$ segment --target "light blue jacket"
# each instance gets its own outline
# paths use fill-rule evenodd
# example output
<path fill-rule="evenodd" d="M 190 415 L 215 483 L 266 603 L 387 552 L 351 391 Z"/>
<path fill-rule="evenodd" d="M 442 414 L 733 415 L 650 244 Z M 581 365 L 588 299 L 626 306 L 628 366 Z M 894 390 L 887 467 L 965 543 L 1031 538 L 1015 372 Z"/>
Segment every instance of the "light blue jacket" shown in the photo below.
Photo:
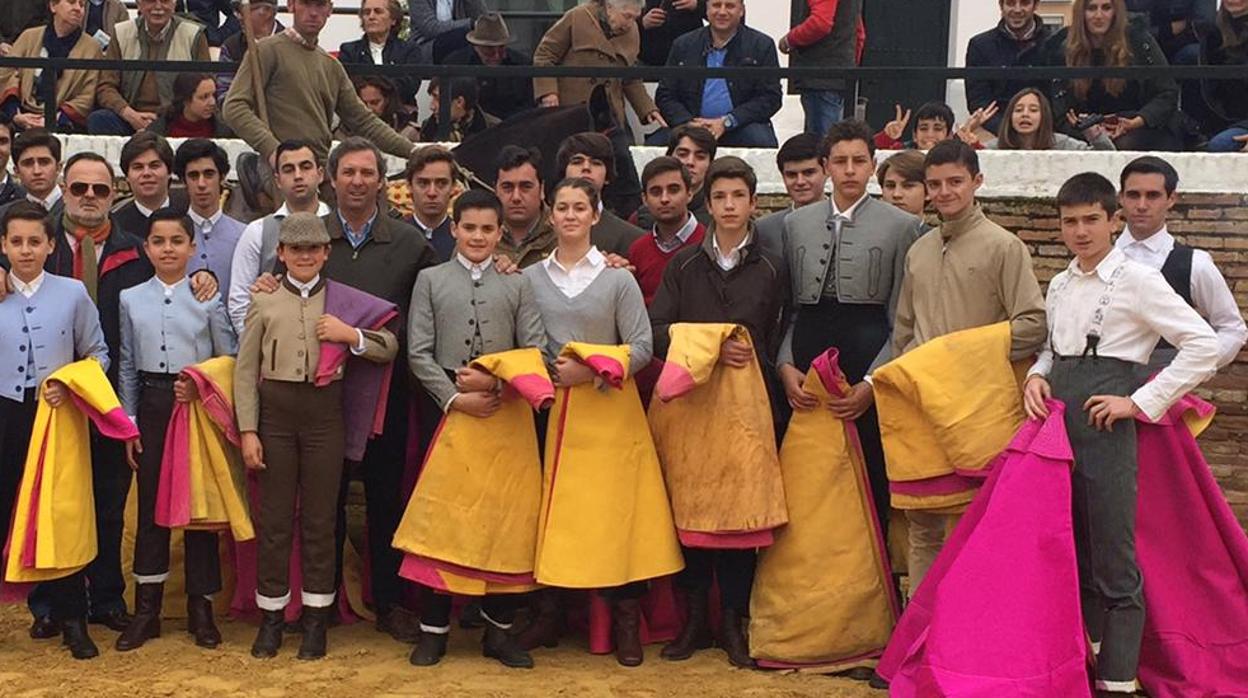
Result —
<path fill-rule="evenodd" d="M 29 298 L 18 292 L 9 293 L 0 304 L 0 396 L 21 402 L 26 386 L 37 386 L 49 375 L 65 365 L 86 357 L 95 357 L 106 371 L 109 363 L 108 350 L 100 324 L 98 312 L 81 281 L 45 273 L 39 289 Z M 33 345 L 34 380 L 30 381 L 30 354 Z"/>

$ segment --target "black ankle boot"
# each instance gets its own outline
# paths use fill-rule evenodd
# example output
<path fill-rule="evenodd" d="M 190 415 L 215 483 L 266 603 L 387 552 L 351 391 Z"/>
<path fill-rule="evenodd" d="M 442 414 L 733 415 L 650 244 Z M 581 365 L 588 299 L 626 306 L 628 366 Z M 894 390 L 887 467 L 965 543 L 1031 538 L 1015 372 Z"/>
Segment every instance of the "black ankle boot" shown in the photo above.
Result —
<path fill-rule="evenodd" d="M 534 662 L 530 654 L 519 646 L 506 630 L 500 628 L 488 622 L 482 640 L 482 653 L 484 657 L 496 659 L 505 666 L 512 668 L 534 668 Z"/>
<path fill-rule="evenodd" d="M 449 633 L 440 634 L 427 632 L 422 632 L 421 637 L 409 657 L 409 663 L 415 666 L 435 666 L 445 654 L 449 637 Z"/>
<path fill-rule="evenodd" d="M 252 656 L 256 658 L 271 658 L 276 656 L 282 643 L 285 620 L 284 610 L 270 611 L 264 610 L 262 620 L 256 639 L 251 649 Z"/>
<path fill-rule="evenodd" d="M 138 584 L 136 591 L 136 612 L 115 643 L 115 648 L 122 652 L 136 649 L 142 646 L 147 640 L 160 637 L 160 626 L 164 583 Z"/>
<path fill-rule="evenodd" d="M 84 660 L 93 658 L 99 655 L 98 649 L 89 636 L 87 630 L 87 622 L 85 618 L 65 619 L 61 624 L 64 644 L 69 648 L 74 659 Z"/>
<path fill-rule="evenodd" d="M 687 618 L 678 636 L 661 650 L 660 656 L 666 660 L 679 661 L 689 659 L 697 650 L 710 648 L 714 642 L 709 624 L 708 607 L 708 597 L 705 591 L 693 591 L 687 595 Z"/>
<path fill-rule="evenodd" d="M 327 644 L 327 632 L 331 607 L 316 608 L 305 606 L 303 610 L 303 634 L 297 658 L 301 660 L 311 660 L 323 658 L 326 654 Z"/>
<path fill-rule="evenodd" d="M 187 596 L 187 608 L 188 618 L 187 625 L 188 632 L 192 635 L 197 646 L 210 649 L 218 647 L 222 641 L 221 635 L 215 623 L 211 601 L 207 596 Z"/>

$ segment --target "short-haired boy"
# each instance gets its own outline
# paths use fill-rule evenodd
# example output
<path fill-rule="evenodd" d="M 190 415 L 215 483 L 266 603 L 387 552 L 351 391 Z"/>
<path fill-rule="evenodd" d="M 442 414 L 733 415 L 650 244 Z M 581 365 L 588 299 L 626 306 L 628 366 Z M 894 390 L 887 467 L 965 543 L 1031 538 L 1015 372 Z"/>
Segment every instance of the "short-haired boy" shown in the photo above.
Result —
<path fill-rule="evenodd" d="M 1048 341 L 1028 375 L 1023 402 L 1029 416 L 1041 420 L 1050 414 L 1044 400 L 1053 397 L 1065 403 L 1064 421 L 1075 459 L 1073 474 L 1073 515 L 1084 621 L 1096 652 L 1096 687 L 1098 694 L 1133 693 L 1145 615 L 1141 574 L 1135 557 L 1135 519 L 1137 499 L 1137 449 L 1134 418 L 1142 413 L 1152 421 L 1161 418 L 1175 401 L 1213 375 L 1217 368 L 1218 345 L 1215 333 L 1157 271 L 1128 259 L 1111 241 L 1117 228 L 1117 198 L 1113 183 L 1097 173 L 1082 173 L 1066 181 L 1057 195 L 1062 239 L 1076 258 L 1051 281 L 1046 299 Z M 1163 338 L 1179 349 L 1175 360 L 1142 386 L 1138 367 L 1146 365 L 1157 342 Z"/>
<path fill-rule="evenodd" d="M 137 474 L 138 508 L 133 565 L 136 588 L 136 609 L 132 620 L 116 641 L 118 651 L 134 650 L 159 635 L 164 585 L 169 573 L 170 529 L 156 524 L 155 515 L 166 433 L 175 402 L 190 402 L 194 396 L 194 383 L 178 376 L 182 369 L 217 356 L 235 354 L 238 345 L 219 293 L 203 303 L 192 295 L 187 269 L 196 250 L 191 222 L 184 214 L 169 207 L 152 212 L 149 233 L 142 246 L 156 273 L 150 280 L 120 292 L 121 339 L 119 381 L 121 404 L 139 426 L 142 439 L 127 443 L 127 461 Z M 222 641 L 213 619 L 210 596 L 222 589 L 216 531 L 186 530 L 184 536 L 188 629 L 199 647 L 214 648 Z"/>
<path fill-rule="evenodd" d="M 643 201 L 653 221 L 650 234 L 637 238 L 630 246 L 627 256 L 632 266 L 647 305 L 651 303 L 667 266 L 675 254 L 683 248 L 700 245 L 705 234 L 705 228 L 690 211 L 692 179 L 688 169 L 675 157 L 661 156 L 647 163 L 642 172 L 642 191 Z"/>

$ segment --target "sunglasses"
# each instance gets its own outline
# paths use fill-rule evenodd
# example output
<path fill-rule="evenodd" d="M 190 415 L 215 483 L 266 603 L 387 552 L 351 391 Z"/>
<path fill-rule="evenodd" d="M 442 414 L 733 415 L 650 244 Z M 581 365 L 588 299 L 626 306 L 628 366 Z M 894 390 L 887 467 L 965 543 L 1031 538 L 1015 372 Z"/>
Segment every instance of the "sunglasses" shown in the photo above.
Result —
<path fill-rule="evenodd" d="M 114 191 L 110 185 L 103 183 L 95 183 L 91 184 L 83 182 L 75 182 L 68 185 L 68 190 L 70 194 L 76 197 L 81 197 L 86 195 L 89 191 L 97 198 L 106 198 Z"/>

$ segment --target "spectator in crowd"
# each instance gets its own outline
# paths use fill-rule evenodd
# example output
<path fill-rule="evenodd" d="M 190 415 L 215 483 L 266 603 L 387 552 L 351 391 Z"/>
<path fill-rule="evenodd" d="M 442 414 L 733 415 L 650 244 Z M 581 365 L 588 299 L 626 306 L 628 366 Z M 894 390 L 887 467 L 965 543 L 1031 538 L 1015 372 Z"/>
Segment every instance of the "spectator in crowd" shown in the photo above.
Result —
<path fill-rule="evenodd" d="M 188 205 L 185 192 L 179 189 L 176 197 L 171 197 L 171 180 L 174 164 L 174 154 L 170 145 L 164 137 L 145 130 L 129 139 L 122 148 L 120 159 L 122 170 L 134 198 L 113 212 L 113 221 L 129 234 L 144 240 L 150 227 L 150 218 L 153 212 L 163 208 L 172 207 L 185 212 Z"/>
<path fill-rule="evenodd" d="M 3 208 L 12 201 L 24 199 L 26 192 L 20 185 L 14 182 L 8 171 L 8 167 L 15 133 L 11 120 L 8 116 L 0 113 L 0 178 L 0 215 L 3 215 Z"/>
<path fill-rule="evenodd" d="M 411 141 L 416 142 L 420 141 L 420 127 L 414 120 L 414 112 L 409 112 L 400 99 L 394 83 L 386 77 L 371 75 L 363 75 L 352 78 L 352 83 L 360 99 L 371 112 L 392 128 Z M 335 132 L 338 139 L 351 135 L 349 131 L 343 124 Z"/>
<path fill-rule="evenodd" d="M 129 12 L 122 0 L 86 0 L 85 33 L 98 41 L 102 52 L 106 50 L 109 44 L 116 25 L 129 20 Z"/>
<path fill-rule="evenodd" d="M 173 100 L 168 110 L 148 128 L 152 132 L 174 138 L 228 138 L 233 134 L 217 114 L 217 105 L 215 93 L 216 85 L 214 77 L 210 74 L 192 73 L 178 73 L 173 82 Z"/>
<path fill-rule="evenodd" d="M 706 14 L 706 0 L 645 0 L 644 12 L 638 21 L 640 26 L 640 45 L 639 58 L 641 63 L 647 65 L 660 66 L 665 64 L 672 45 L 676 38 L 688 32 L 701 28 Z"/>
<path fill-rule="evenodd" d="M 1114 150 L 1115 146 L 1103 127 L 1095 125 L 1083 130 L 1083 139 L 1056 132 L 1054 116 L 1047 97 L 1038 89 L 1029 87 L 1022 90 L 1010 100 L 1004 112 L 1007 118 L 1001 121 L 998 137 L 983 144 L 986 149 L 1019 150 Z M 1074 115 L 1068 115 L 1068 122 L 1074 119 Z"/>
<path fill-rule="evenodd" d="M 241 26 L 235 16 L 231 0 L 185 0 L 185 7 L 178 10 L 184 11 L 205 27 L 207 39 L 211 46 L 218 47 L 222 45 L 224 39 L 235 33 L 241 31 Z"/>
<path fill-rule="evenodd" d="M 707 172 L 716 155 L 718 144 L 714 136 L 705 127 L 686 124 L 672 129 L 665 154 L 679 160 L 689 172 L 691 177 L 691 199 L 689 203 L 689 209 L 701 224 L 708 225 L 711 219 L 703 184 Z M 644 204 L 628 218 L 630 222 L 646 230 L 654 226 L 654 220 Z"/>
<path fill-rule="evenodd" d="M 924 177 L 924 154 L 917 150 L 906 150 L 894 154 L 881 163 L 876 172 L 877 179 L 882 192 L 882 200 L 924 220 L 927 198 Z M 929 227 L 925 222 L 921 225 L 920 233 L 925 232 Z"/>
<path fill-rule="evenodd" d="M 397 0 L 365 0 L 360 5 L 359 14 L 360 22 L 364 35 L 358 40 L 343 43 L 340 48 L 338 58 L 343 64 L 384 65 L 412 65 L 420 62 L 419 49 L 415 44 L 404 41 L 399 36 L 404 18 L 402 8 Z M 416 77 L 389 78 L 396 86 L 403 103 L 415 107 L 420 87 L 420 79 Z"/>
<path fill-rule="evenodd" d="M 608 138 L 596 132 L 585 132 L 570 136 L 562 143 L 556 155 L 557 171 L 560 177 L 585 179 L 600 193 L 615 174 L 616 166 L 614 151 Z M 626 258 L 632 242 L 643 235 L 643 231 L 604 207 L 600 199 L 597 206 L 599 214 L 591 229 L 591 243 L 604 254 Z"/>
<path fill-rule="evenodd" d="M 789 206 L 761 217 L 756 223 L 757 238 L 761 248 L 783 256 L 783 230 L 785 217 L 794 210 L 819 201 L 825 198 L 828 175 L 824 166 L 824 158 L 820 148 L 821 136 L 810 132 L 804 132 L 791 137 L 777 150 L 776 165 L 781 174 L 790 202 Z"/>
<path fill-rule="evenodd" d="M 57 124 L 45 124 L 44 106 L 39 83 L 43 68 L 0 68 L 0 111 L 10 117 L 17 130 L 55 126 L 64 129 L 81 129 L 86 126 L 88 115 L 94 102 L 99 72 L 92 70 L 63 70 L 56 76 Z M 84 0 L 50 0 L 49 7 L 51 16 L 47 25 L 28 29 L 17 38 L 8 53 L 10 57 L 31 58 L 44 57 L 55 58 L 98 59 L 102 56 L 99 45 L 83 31 Z"/>
<path fill-rule="evenodd" d="M 643 199 L 654 220 L 651 230 L 631 243 L 628 257 L 647 306 L 651 304 L 663 278 L 665 269 L 678 252 L 687 247 L 701 245 L 706 232 L 706 226 L 699 222 L 689 210 L 692 179 L 687 169 L 679 160 L 669 156 L 662 156 L 651 161 L 643 168 L 642 177 Z"/>
<path fill-rule="evenodd" d="M 425 142 L 459 142 L 498 123 L 498 119 L 483 112 L 479 105 L 478 82 L 472 77 L 453 77 L 447 80 L 450 105 L 451 124 L 447 134 L 443 136 L 439 125 L 440 105 L 440 79 L 436 78 L 430 80 L 428 87 L 431 114 L 423 123 L 420 130 L 420 139 Z"/>
<path fill-rule="evenodd" d="M 497 249 L 499 255 L 507 257 L 519 267 L 524 268 L 542 260 L 552 252 L 557 242 L 544 201 L 544 187 L 541 171 L 541 153 L 536 149 L 510 145 L 501 150 L 498 157 L 495 190 L 503 205 L 503 235 Z"/>
<path fill-rule="evenodd" d="M 246 225 L 242 222 L 224 214 L 221 208 L 225 179 L 230 170 L 227 154 L 218 144 L 209 139 L 193 138 L 182 143 L 176 151 L 174 171 L 186 189 L 189 207 L 187 213 L 193 228 L 194 255 L 188 266 L 190 273 L 205 268 L 216 277 L 220 288 L 228 290 L 230 286 L 231 265 L 235 249 Z"/>
<path fill-rule="evenodd" d="M 971 38 L 966 48 L 966 66 L 971 67 L 1010 67 L 1028 64 L 1027 53 L 1046 42 L 1053 30 L 1037 16 L 1038 0 L 998 0 L 1002 19 L 996 26 Z M 968 110 L 972 112 L 994 103 L 1005 104 L 1029 83 L 1017 80 L 992 80 L 968 79 L 965 83 Z M 985 122 L 984 128 L 993 133 L 998 133 L 1004 114 L 999 114 Z"/>
<path fill-rule="evenodd" d="M 1170 64 L 1193 65 L 1199 61 L 1199 45 L 1198 26 L 1204 18 L 1204 6 L 1214 4 L 1203 0 L 1126 0 L 1126 9 L 1132 13 L 1138 13 L 1147 17 L 1150 30 Z"/>
<path fill-rule="evenodd" d="M 409 159 L 405 176 L 411 189 L 413 205 L 413 216 L 405 221 L 419 230 L 440 263 L 450 259 L 455 248 L 455 241 L 451 231 L 452 227 L 450 203 L 456 189 L 456 164 L 453 154 L 443 147 L 435 145 L 420 147 Z"/>
<path fill-rule="evenodd" d="M 1178 86 L 1170 77 L 1149 77 L 1140 79 L 1114 78 L 1086 78 L 1054 82 L 1052 100 L 1054 113 L 1065 114 L 1072 109 L 1079 119 L 1086 115 L 1103 115 L 1105 128 L 1119 150 L 1176 150 L 1182 145 L 1179 135 Z M 1072 10 L 1072 24 L 1051 37 L 1040 49 L 1039 59 L 1042 64 L 1061 66 L 1167 66 L 1165 57 L 1141 16 L 1129 16 L 1123 0 L 1075 0 Z M 1063 131 L 1072 132 L 1073 127 L 1063 123 Z"/>
<path fill-rule="evenodd" d="M 470 46 L 458 50 L 448 55 L 444 62 L 449 65 L 484 66 L 528 66 L 532 64 L 530 57 L 509 47 L 513 40 L 502 16 L 496 13 L 488 13 L 477 18 L 474 28 L 466 37 Z M 534 106 L 533 90 L 528 81 L 510 78 L 479 77 L 477 81 L 479 90 L 479 105 L 485 113 L 502 120 Z"/>
<path fill-rule="evenodd" d="M 111 60 L 182 61 L 206 61 L 211 59 L 204 26 L 174 15 L 174 0 L 138 0 L 139 17 L 116 25 L 104 58 Z M 103 70 L 100 74 L 95 97 L 98 108 L 89 115 L 87 122 L 88 132 L 99 135 L 129 135 L 149 127 L 172 102 L 172 84 L 176 74 L 169 72 Z"/>
<path fill-rule="evenodd" d="M 8 0 L 0 4 L 0 56 L 8 55 L 12 45 L 22 33 L 28 29 L 46 24 L 49 17 L 49 4 L 44 0 Z"/>
<path fill-rule="evenodd" d="M 707 128 L 722 146 L 757 147 L 776 147 L 778 143 L 770 119 L 781 107 L 782 95 L 779 79 L 668 79 L 661 80 L 656 92 L 656 100 L 666 121 L 673 125 L 691 123 Z M 744 0 L 708 0 L 707 14 L 710 25 L 681 36 L 674 43 L 666 64 L 670 66 L 741 67 L 778 67 L 778 57 L 774 41 L 763 33 L 744 25 L 745 7 Z M 647 140 L 656 145 L 666 140 L 669 134 L 659 131 Z"/>
<path fill-rule="evenodd" d="M 467 34 L 478 17 L 487 12 L 487 8 L 483 0 L 409 0 L 410 22 L 410 41 L 420 48 L 423 60 L 428 63 L 442 64 L 444 57 L 465 46 Z"/>
<path fill-rule="evenodd" d="M 47 212 L 51 221 L 59 220 L 63 212 L 62 191 L 58 183 L 62 150 L 60 140 L 44 129 L 29 129 L 12 140 L 12 159 L 24 200 L 37 204 Z M 0 216 L 8 209 L 0 207 Z"/>
<path fill-rule="evenodd" d="M 276 18 L 276 0 L 250 0 L 246 18 L 238 0 L 234 0 L 235 13 L 240 19 L 248 23 L 256 41 L 260 41 L 286 29 Z M 221 45 L 218 61 L 226 63 L 241 62 L 248 49 L 246 32 L 241 29 L 227 38 Z M 217 100 L 223 99 L 234 79 L 234 73 L 219 73 L 217 77 Z"/>
<path fill-rule="evenodd" d="M 938 143 L 951 137 L 954 131 L 955 119 L 952 109 L 942 101 L 929 101 L 920 106 L 915 114 L 915 127 L 910 141 L 901 141 L 911 118 L 911 111 L 907 108 L 903 113 L 902 106 L 896 105 L 895 119 L 886 124 L 882 130 L 875 134 L 874 140 L 876 148 L 886 150 L 899 150 L 912 148 L 927 151 Z"/>
<path fill-rule="evenodd" d="M 289 0 L 294 26 L 278 35 L 257 45 L 258 60 L 243 62 L 223 104 L 223 116 L 233 131 L 272 165 L 272 158 L 279 144 L 287 139 L 303 139 L 313 144 L 319 162 L 328 155 L 335 116 L 355 134 L 370 140 L 385 152 L 401 157 L 409 156 L 415 146 L 375 115 L 361 102 L 341 64 L 317 47 L 317 41 L 332 11 L 330 0 Z M 259 117 L 261 104 L 267 112 L 267 122 Z M 256 82 L 264 86 L 261 94 L 254 93 Z M 259 79 L 253 82 L 252 70 L 260 71 Z"/>
<path fill-rule="evenodd" d="M 1214 134 L 1207 147 L 1210 152 L 1248 151 L 1248 80 L 1210 80 L 1201 82 L 1201 92 L 1211 123 Z M 1202 35 L 1201 62 L 1208 65 L 1231 65 L 1248 66 L 1248 0 L 1223 0 L 1213 28 Z"/>
<path fill-rule="evenodd" d="M 609 66 L 626 67 L 638 63 L 639 33 L 636 22 L 641 13 L 642 0 L 592 0 L 570 10 L 546 32 L 535 51 L 533 66 Z M 663 119 L 640 79 L 606 79 L 568 77 L 564 78 L 534 78 L 534 96 L 541 106 L 569 105 L 587 102 L 595 85 L 604 84 L 618 126 L 624 127 L 627 123 L 624 103 L 626 98 L 643 123 L 657 122 L 665 126 Z"/>
<path fill-rule="evenodd" d="M 790 55 L 789 66 L 794 67 L 854 67 L 861 61 L 866 38 L 862 15 L 862 3 L 855 0 L 793 0 L 791 13 L 792 29 L 777 42 L 780 52 Z M 840 78 L 794 78 L 789 81 L 790 90 L 800 95 L 805 117 L 805 132 L 817 134 L 825 134 L 830 126 L 844 118 L 844 92 L 853 85 Z"/>

